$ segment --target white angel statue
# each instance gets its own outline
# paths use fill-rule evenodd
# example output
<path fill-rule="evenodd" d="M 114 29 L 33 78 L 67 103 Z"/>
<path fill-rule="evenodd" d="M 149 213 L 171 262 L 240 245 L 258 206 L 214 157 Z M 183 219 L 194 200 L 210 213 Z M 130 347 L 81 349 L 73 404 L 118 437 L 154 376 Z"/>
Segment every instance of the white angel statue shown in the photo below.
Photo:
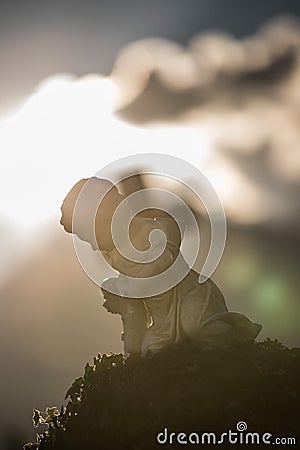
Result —
<path fill-rule="evenodd" d="M 104 257 L 115 270 L 120 273 L 119 277 L 106 280 L 101 287 L 105 301 L 103 306 L 111 313 L 120 314 L 123 325 L 124 354 L 145 356 L 148 352 L 156 352 L 170 345 L 187 340 L 198 341 L 206 345 L 219 345 L 225 342 L 245 342 L 255 339 L 262 327 L 248 319 L 245 315 L 228 311 L 223 295 L 214 282 L 210 279 L 200 285 L 198 281 L 199 274 L 192 269 L 188 270 L 187 275 L 176 285 L 167 291 L 155 296 L 143 298 L 134 298 L 126 297 L 122 288 L 122 295 L 117 295 L 118 284 L 122 283 L 123 277 L 147 278 L 163 272 L 170 267 L 178 256 L 182 258 L 182 263 L 186 264 L 180 252 L 181 238 L 176 222 L 169 214 L 157 209 L 150 209 L 139 213 L 132 220 L 130 227 L 130 236 L 133 245 L 142 252 L 149 247 L 148 237 L 152 230 L 161 229 L 167 237 L 167 243 L 163 254 L 153 262 L 147 263 L 134 262 L 127 259 L 117 250 L 111 235 L 111 221 L 115 210 L 125 197 L 116 186 L 107 180 L 94 177 L 89 179 L 83 179 L 74 185 L 63 201 L 61 223 L 68 233 L 74 232 L 72 227 L 75 204 L 82 189 L 88 181 L 91 186 L 90 195 L 102 198 L 103 192 L 107 192 L 99 206 L 94 223 L 95 227 L 93 231 L 86 224 L 91 213 L 88 198 L 80 215 L 80 225 L 76 230 L 77 237 L 91 244 L 94 251 L 101 251 Z M 127 181 L 132 190 L 132 179 Z"/>

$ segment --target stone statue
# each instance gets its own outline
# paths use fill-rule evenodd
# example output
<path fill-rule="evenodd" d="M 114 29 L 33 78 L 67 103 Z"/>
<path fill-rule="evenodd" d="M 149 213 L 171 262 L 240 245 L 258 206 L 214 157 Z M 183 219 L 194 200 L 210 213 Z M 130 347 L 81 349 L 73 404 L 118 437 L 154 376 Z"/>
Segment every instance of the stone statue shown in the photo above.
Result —
<path fill-rule="evenodd" d="M 100 198 L 104 189 L 106 193 L 97 211 L 92 232 L 86 224 L 89 213 L 89 198 L 80 212 L 80 225 L 76 230 L 77 236 L 82 240 L 89 242 L 94 251 L 101 251 L 105 258 L 114 269 L 120 273 L 119 277 L 105 280 L 101 288 L 105 301 L 103 306 L 111 313 L 120 315 L 123 323 L 123 334 L 124 350 L 126 354 L 145 355 L 149 352 L 157 352 L 167 346 L 186 340 L 198 341 L 207 346 L 221 345 L 225 342 L 244 342 L 255 339 L 262 327 L 241 314 L 228 311 L 223 295 L 214 282 L 210 279 L 200 285 L 198 279 L 199 275 L 190 268 L 184 279 L 172 288 L 156 296 L 145 298 L 132 298 L 124 296 L 123 275 L 142 278 L 151 277 L 166 270 L 178 256 L 182 259 L 182 264 L 186 264 L 180 252 L 180 234 L 175 220 L 168 214 L 160 210 L 152 209 L 141 212 L 133 218 L 130 228 L 130 238 L 134 246 L 142 251 L 149 247 L 148 236 L 152 230 L 161 229 L 167 237 L 167 243 L 163 254 L 155 261 L 148 263 L 140 263 L 131 261 L 122 256 L 116 248 L 111 235 L 111 222 L 114 211 L 124 198 L 119 189 L 107 180 L 92 177 L 92 195 Z M 73 233 L 72 220 L 75 205 L 82 188 L 89 179 L 84 179 L 76 183 L 67 195 L 61 207 L 62 214 L 61 223 L 68 233 Z M 122 295 L 117 295 L 118 289 L 122 284 Z"/>

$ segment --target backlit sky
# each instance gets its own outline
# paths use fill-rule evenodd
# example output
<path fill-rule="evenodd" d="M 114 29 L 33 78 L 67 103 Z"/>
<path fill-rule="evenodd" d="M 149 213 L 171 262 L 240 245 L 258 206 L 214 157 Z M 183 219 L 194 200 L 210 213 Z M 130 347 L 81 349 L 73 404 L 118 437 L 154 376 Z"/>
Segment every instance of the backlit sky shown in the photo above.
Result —
<path fill-rule="evenodd" d="M 268 0 L 264 1 L 218 0 L 125 0 L 121 1 L 99 0 L 62 0 L 26 1 L 6 0 L 1 2 L 0 23 L 0 114 L 5 114 L 9 109 L 17 106 L 35 87 L 38 83 L 52 74 L 68 72 L 77 75 L 93 72 L 100 73 L 109 73 L 117 54 L 124 45 L 141 38 L 154 36 L 167 38 L 186 44 L 193 35 L 204 30 L 226 30 L 239 37 L 254 33 L 260 25 L 274 15 L 283 14 L 300 15 L 300 3 L 293 0 Z"/>
<path fill-rule="evenodd" d="M 219 1 L 205 0 L 126 1 L 116 2 L 87 0 L 83 1 L 2 2 L 0 18 L 0 148 L 2 156 L 1 189 L 5 197 L 1 202 L 0 213 L 21 223 L 33 223 L 59 212 L 60 201 L 68 187 L 81 176 L 89 176 L 110 160 L 130 153 L 148 143 L 149 147 L 145 151 L 172 147 L 172 154 L 188 158 L 193 164 L 198 164 L 207 150 L 212 148 L 211 139 L 212 131 L 205 125 L 194 139 L 190 131 L 181 132 L 181 138 L 172 139 L 174 128 L 157 138 L 151 132 L 152 141 L 138 130 L 115 119 L 112 115 L 114 94 L 107 83 L 79 81 L 81 76 L 92 73 L 109 75 L 120 52 L 127 45 L 142 38 L 161 37 L 187 45 L 192 37 L 203 31 L 228 31 L 238 38 L 256 33 L 260 26 L 276 14 L 300 14 L 300 5 L 291 1 L 243 2 L 236 0 Z M 226 181 L 226 191 L 223 174 L 210 174 L 217 183 L 216 187 L 231 196 L 232 188 Z M 133 80 L 137 62 L 143 67 L 140 54 L 136 53 L 133 68 L 129 62 L 129 79 Z M 166 47 L 166 54 L 173 50 Z M 9 196 L 5 191 L 5 185 L 9 190 Z M 20 203 L 21 191 L 24 197 Z"/>

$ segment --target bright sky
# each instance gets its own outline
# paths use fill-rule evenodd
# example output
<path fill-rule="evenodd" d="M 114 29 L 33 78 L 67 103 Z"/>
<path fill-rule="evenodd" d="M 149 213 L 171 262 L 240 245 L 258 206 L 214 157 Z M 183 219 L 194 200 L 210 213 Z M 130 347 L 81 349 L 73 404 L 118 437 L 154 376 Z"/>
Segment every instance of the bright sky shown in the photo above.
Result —
<path fill-rule="evenodd" d="M 120 121 L 113 113 L 118 97 L 117 87 L 112 80 L 98 76 L 90 76 L 79 79 L 75 79 L 68 75 L 59 75 L 44 81 L 16 114 L 0 122 L 0 145 L 2 156 L 0 175 L 1 198 L 0 213 L 20 224 L 29 227 L 54 216 L 60 214 L 59 208 L 66 193 L 78 179 L 94 175 L 103 166 L 121 157 L 137 153 L 158 152 L 171 154 L 185 159 L 197 166 L 207 157 L 211 149 L 211 137 L 205 129 L 196 131 L 186 127 L 167 127 L 157 126 L 151 129 L 138 128 Z"/>

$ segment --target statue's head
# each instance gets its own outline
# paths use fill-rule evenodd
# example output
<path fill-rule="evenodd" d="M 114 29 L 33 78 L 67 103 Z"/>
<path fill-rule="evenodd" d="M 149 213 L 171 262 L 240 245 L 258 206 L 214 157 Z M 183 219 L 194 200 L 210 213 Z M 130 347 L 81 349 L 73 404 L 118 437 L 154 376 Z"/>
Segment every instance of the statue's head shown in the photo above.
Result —
<path fill-rule="evenodd" d="M 113 248 L 113 244 L 111 236 L 111 219 L 116 208 L 124 198 L 119 192 L 115 185 L 107 180 L 93 177 L 88 179 L 82 179 L 75 184 L 69 192 L 62 203 L 61 210 L 62 215 L 60 223 L 68 233 L 74 233 L 82 240 L 90 243 L 93 248 L 108 251 Z M 76 219 L 73 221 L 75 208 L 76 206 Z"/>

